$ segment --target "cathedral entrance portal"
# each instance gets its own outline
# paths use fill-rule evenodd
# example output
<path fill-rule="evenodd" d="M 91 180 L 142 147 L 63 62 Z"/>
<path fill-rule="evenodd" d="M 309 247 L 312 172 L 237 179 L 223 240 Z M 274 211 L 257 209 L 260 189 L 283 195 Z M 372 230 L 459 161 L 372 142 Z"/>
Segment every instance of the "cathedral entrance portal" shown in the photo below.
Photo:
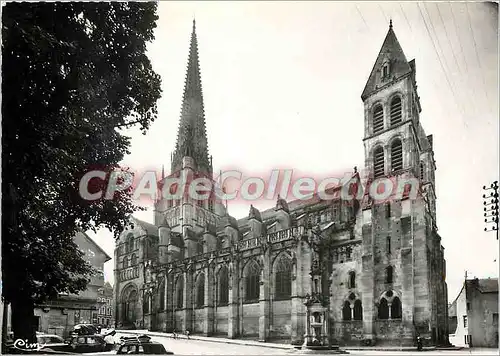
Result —
<path fill-rule="evenodd" d="M 125 325 L 131 325 L 131 324 L 135 325 L 136 321 L 136 312 L 138 299 L 138 295 L 136 287 L 131 285 L 125 289 L 122 294 L 122 324 Z"/>

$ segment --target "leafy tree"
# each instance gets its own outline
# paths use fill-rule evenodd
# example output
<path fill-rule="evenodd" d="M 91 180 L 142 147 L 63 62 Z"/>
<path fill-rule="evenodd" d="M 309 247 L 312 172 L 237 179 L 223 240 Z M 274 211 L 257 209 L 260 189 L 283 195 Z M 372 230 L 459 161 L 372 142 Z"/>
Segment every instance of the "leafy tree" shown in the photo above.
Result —
<path fill-rule="evenodd" d="M 137 124 L 144 134 L 157 115 L 156 103 L 161 93 L 159 76 L 155 73 L 146 54 L 146 44 L 154 39 L 153 32 L 157 19 L 155 3 L 108 3 L 76 2 L 18 3 L 11 2 L 3 6 L 2 27 L 2 275 L 3 282 L 2 297 L 12 306 L 12 325 L 15 337 L 32 341 L 36 338 L 32 325 L 34 305 L 64 292 L 74 293 L 84 290 L 92 271 L 73 241 L 75 232 L 104 226 L 115 232 L 122 230 L 129 215 L 139 209 L 133 202 L 129 191 L 116 194 L 113 200 L 84 201 L 79 194 L 79 180 L 90 168 L 101 167 L 108 172 L 115 169 L 128 151 L 130 140 L 119 129 Z M 106 180 L 93 180 L 93 189 L 106 186 Z"/>

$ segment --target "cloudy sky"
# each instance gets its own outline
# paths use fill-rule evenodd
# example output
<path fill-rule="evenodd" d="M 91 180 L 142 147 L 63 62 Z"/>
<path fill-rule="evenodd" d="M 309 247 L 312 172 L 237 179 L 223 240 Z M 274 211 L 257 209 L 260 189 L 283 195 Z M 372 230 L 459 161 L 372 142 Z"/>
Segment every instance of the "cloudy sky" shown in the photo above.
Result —
<path fill-rule="evenodd" d="M 455 298 L 467 270 L 470 277 L 498 277 L 498 245 L 494 233 L 484 233 L 482 186 L 498 179 L 498 6 L 486 3 L 437 3 L 259 2 L 160 2 L 156 40 L 149 46 L 149 55 L 156 71 L 161 75 L 163 94 L 159 102 L 159 117 L 144 137 L 136 128 L 127 132 L 132 138 L 131 154 L 123 163 L 138 169 L 169 167 L 176 136 L 193 16 L 196 18 L 209 145 L 216 170 L 239 166 L 249 173 L 264 174 L 275 168 L 287 167 L 314 174 L 347 172 L 364 165 L 363 137 L 364 129 L 363 105 L 360 96 L 386 34 L 392 17 L 395 32 L 408 60 L 416 59 L 418 90 L 423 108 L 421 121 L 427 134 L 433 134 L 436 160 L 437 221 L 445 252 L 450 301 Z M 112 234 L 105 230 L 91 235 L 112 257 L 114 245 Z M 248 205 L 229 204 L 229 212 L 238 218 L 248 214 Z M 113 261 L 106 263 L 105 277 L 113 283 Z M 151 210 L 137 214 L 140 219 L 152 222 L 153 214 Z M 275 201 L 262 201 L 253 204 L 260 209 L 271 207 Z"/>

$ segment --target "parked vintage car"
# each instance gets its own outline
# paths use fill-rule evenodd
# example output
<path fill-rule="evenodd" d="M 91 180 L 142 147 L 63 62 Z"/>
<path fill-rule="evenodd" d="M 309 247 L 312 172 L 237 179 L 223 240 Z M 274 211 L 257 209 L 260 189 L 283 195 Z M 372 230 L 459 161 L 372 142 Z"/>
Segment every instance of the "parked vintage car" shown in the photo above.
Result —
<path fill-rule="evenodd" d="M 121 343 L 119 346 L 116 354 L 146 354 L 173 355 L 173 352 L 167 351 L 164 346 L 160 343 L 152 341 L 150 337 L 146 335 L 137 336 L 123 337 L 120 338 Z"/>
<path fill-rule="evenodd" d="M 69 340 L 69 345 L 72 352 L 79 353 L 102 352 L 107 351 L 106 344 L 103 337 L 99 335 L 78 335 L 72 336 Z"/>
<path fill-rule="evenodd" d="M 72 351 L 68 343 L 61 337 L 57 335 L 47 334 L 36 334 L 38 344 L 39 344 L 42 350 L 49 349 L 55 351 L 61 351 L 70 352 Z"/>

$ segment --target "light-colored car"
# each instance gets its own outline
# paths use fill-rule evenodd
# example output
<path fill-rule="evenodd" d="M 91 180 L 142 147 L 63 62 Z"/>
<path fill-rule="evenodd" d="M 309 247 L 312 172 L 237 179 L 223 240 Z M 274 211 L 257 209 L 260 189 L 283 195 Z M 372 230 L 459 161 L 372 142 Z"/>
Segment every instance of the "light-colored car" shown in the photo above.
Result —
<path fill-rule="evenodd" d="M 42 350 L 47 349 L 58 351 L 71 351 L 71 350 L 67 342 L 65 342 L 63 338 L 57 335 L 40 333 L 37 333 L 36 338 L 37 336 L 37 342 Z"/>

